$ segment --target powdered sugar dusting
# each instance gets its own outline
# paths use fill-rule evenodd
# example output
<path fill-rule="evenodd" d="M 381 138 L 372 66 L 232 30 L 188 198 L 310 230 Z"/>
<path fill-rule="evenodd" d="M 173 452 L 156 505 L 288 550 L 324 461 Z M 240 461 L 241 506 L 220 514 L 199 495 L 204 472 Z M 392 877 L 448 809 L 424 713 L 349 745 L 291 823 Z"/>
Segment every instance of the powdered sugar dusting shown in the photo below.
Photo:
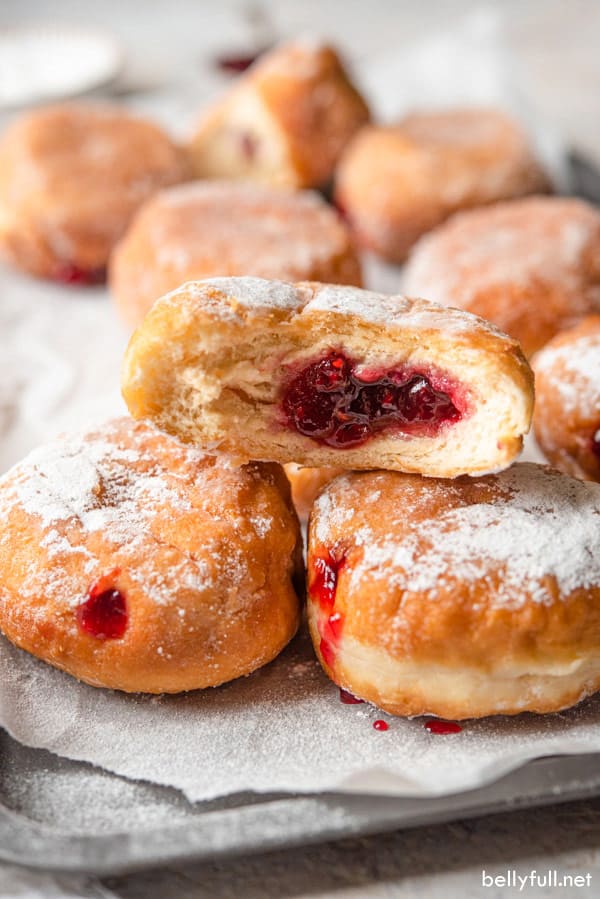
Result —
<path fill-rule="evenodd" d="M 600 584 L 600 485 L 584 483 L 531 463 L 522 463 L 486 480 L 493 494 L 485 500 L 471 504 L 460 483 L 414 481 L 406 491 L 399 480 L 397 521 L 386 520 L 383 531 L 378 525 L 359 527 L 349 534 L 350 541 L 365 548 L 362 560 L 353 568 L 352 583 L 355 588 L 366 578 L 385 578 L 403 592 L 427 592 L 431 600 L 458 580 L 467 583 L 483 582 L 499 569 L 502 575 L 500 586 L 488 592 L 489 603 L 517 608 L 530 598 L 539 603 L 555 602 L 554 583 L 565 598 L 578 588 L 589 588 Z M 330 532 L 327 521 L 329 497 L 326 491 L 317 502 L 318 520 L 322 525 L 316 531 L 318 539 L 327 542 Z M 407 506 L 419 509 L 419 523 L 412 528 L 406 526 L 404 512 Z M 342 507 L 332 526 L 338 528 L 342 520 L 348 533 L 348 509 Z M 444 496 L 447 508 L 433 515 L 429 508 Z M 353 494 L 352 481 L 346 480 L 346 494 L 351 504 Z"/>
<path fill-rule="evenodd" d="M 81 602 L 81 569 L 89 581 L 105 573 L 107 553 L 127 565 L 127 574 L 152 599 L 161 605 L 174 600 L 174 583 L 201 592 L 214 586 L 214 577 L 220 565 L 226 566 L 231 584 L 244 581 L 248 562 L 233 538 L 224 548 L 223 540 L 209 532 L 194 555 L 170 541 L 168 534 L 178 516 L 204 515 L 202 504 L 215 499 L 214 481 L 202 488 L 203 478 L 220 462 L 211 460 L 206 469 L 201 465 L 205 455 L 161 434 L 161 445 L 155 453 L 151 441 L 160 437 L 152 427 L 122 420 L 90 434 L 66 437 L 35 450 L 0 480 L 0 503 L 3 521 L 15 510 L 28 515 L 43 529 L 40 544 L 49 563 L 31 567 L 19 588 L 23 596 L 53 595 L 56 599 L 71 605 Z M 249 520 L 252 533 L 263 539 L 272 525 L 266 510 L 259 506 Z M 229 527 L 243 539 L 248 538 L 249 528 L 228 515 Z M 0 546 L 14 541 L 14 529 L 0 530 Z M 236 491 L 227 478 L 222 491 Z M 160 548 L 160 564 L 156 560 L 156 549 Z"/>
<path fill-rule="evenodd" d="M 536 355 L 535 362 L 535 371 L 542 374 L 552 383 L 552 389 L 559 393 L 565 414 L 580 408 L 582 415 L 590 417 L 597 413 L 600 417 L 600 331 L 595 334 L 581 336 L 577 340 L 557 346 L 548 346 Z"/>
<path fill-rule="evenodd" d="M 577 200 L 554 198 L 536 197 L 461 213 L 421 240 L 414 251 L 404 276 L 404 289 L 408 292 L 426 296 L 433 301 L 466 308 L 479 293 L 501 285 L 525 289 L 543 290 L 543 284 L 574 292 L 582 286 L 594 293 L 583 265 L 584 253 L 596 242 L 600 243 L 600 215 L 590 206 Z M 507 291 L 506 303 L 514 303 L 516 298 Z M 600 303 L 600 287 L 595 288 L 595 301 Z M 581 306 L 581 298 L 575 296 L 574 303 Z"/>

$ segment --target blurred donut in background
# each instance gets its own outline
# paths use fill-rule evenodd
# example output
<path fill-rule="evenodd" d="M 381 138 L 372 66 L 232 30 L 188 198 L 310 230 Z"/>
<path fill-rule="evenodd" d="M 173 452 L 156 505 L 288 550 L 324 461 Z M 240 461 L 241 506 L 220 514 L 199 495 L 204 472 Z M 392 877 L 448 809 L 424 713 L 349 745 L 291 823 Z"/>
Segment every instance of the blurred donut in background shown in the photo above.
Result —
<path fill-rule="evenodd" d="M 519 125 L 502 112 L 494 109 L 451 109 L 437 112 L 422 112 L 411 114 L 395 125 L 373 125 L 363 128 L 350 143 L 343 155 L 336 173 L 335 200 L 347 218 L 361 245 L 391 262 L 402 262 L 417 239 L 457 211 L 528 194 L 546 192 L 550 187 L 547 177 L 532 153 L 526 136 Z"/>
<path fill-rule="evenodd" d="M 36 276 L 65 283 L 86 284 L 102 281 L 111 249 L 124 232 L 133 213 L 156 189 L 180 182 L 188 176 L 188 165 L 184 152 L 154 123 L 135 117 L 116 106 L 77 103 L 47 106 L 22 115 L 10 125 L 0 140 L 0 253 L 9 263 Z"/>
<path fill-rule="evenodd" d="M 559 332 L 574 325 L 584 316 L 600 309 L 600 214 L 589 204 L 572 198 L 534 197 L 459 214 L 420 241 L 413 252 L 406 270 L 403 287 L 406 293 L 464 309 L 489 320 L 521 343 L 526 355 L 532 355 Z"/>

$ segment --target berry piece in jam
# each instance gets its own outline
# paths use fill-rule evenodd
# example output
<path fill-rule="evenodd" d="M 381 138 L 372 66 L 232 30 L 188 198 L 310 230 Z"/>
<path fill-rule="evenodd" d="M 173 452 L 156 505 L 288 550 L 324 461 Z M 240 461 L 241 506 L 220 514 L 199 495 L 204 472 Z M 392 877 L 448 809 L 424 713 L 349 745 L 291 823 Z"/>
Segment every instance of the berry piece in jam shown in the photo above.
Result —
<path fill-rule="evenodd" d="M 60 283 L 76 286 L 91 286 L 105 283 L 106 279 L 106 268 L 101 268 L 86 270 L 69 263 L 64 263 L 57 267 L 54 273 L 54 280 Z"/>
<path fill-rule="evenodd" d="M 445 424 L 458 421 L 463 415 L 448 392 L 434 387 L 429 377 L 424 372 L 408 368 L 391 369 L 379 372 L 360 371 L 356 362 L 340 352 L 330 352 L 328 355 L 310 364 L 296 374 L 288 385 L 282 400 L 282 408 L 286 421 L 300 433 L 328 446 L 341 449 L 359 446 L 376 434 L 385 430 L 396 430 L 406 434 L 433 436 Z"/>
<path fill-rule="evenodd" d="M 78 607 L 76 612 L 78 625 L 84 631 L 99 640 L 119 639 L 124 636 L 128 623 L 128 616 L 126 600 L 122 592 L 115 587 L 109 585 L 115 575 L 102 577 L 89 588 L 87 600 Z"/>
<path fill-rule="evenodd" d="M 430 733 L 438 735 L 444 735 L 460 733 L 462 731 L 462 727 L 455 722 L 444 721 L 438 719 L 434 719 L 426 722 L 424 726 Z"/>

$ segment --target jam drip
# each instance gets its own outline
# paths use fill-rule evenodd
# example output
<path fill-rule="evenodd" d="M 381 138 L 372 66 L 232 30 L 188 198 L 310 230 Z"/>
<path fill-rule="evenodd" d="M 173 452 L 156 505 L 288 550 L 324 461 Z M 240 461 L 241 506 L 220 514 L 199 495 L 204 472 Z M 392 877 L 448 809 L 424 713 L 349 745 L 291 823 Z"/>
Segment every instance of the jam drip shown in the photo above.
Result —
<path fill-rule="evenodd" d="M 300 433 L 328 446 L 341 449 L 359 446 L 380 431 L 393 429 L 408 434 L 432 437 L 442 425 L 458 421 L 462 414 L 447 392 L 435 388 L 427 375 L 413 368 L 400 368 L 377 372 L 362 370 L 358 373 L 358 363 L 339 352 L 331 352 L 326 356 L 310 364 L 296 375 L 288 386 L 281 405 L 287 422 Z"/>
<path fill-rule="evenodd" d="M 372 726 L 375 730 L 380 731 L 387 731 L 389 728 L 389 724 L 385 721 L 381 719 L 377 719 L 379 720 L 374 721 Z"/>
<path fill-rule="evenodd" d="M 60 283 L 76 286 L 91 286 L 105 283 L 106 279 L 106 268 L 101 268 L 86 270 L 69 263 L 64 263 L 57 267 L 54 273 L 54 280 Z"/>
<path fill-rule="evenodd" d="M 339 693 L 341 703 L 350 705 L 355 704 L 363 704 L 364 700 L 360 699 L 344 689 L 340 688 Z"/>
<path fill-rule="evenodd" d="M 128 616 L 126 600 L 122 592 L 110 585 L 115 575 L 111 574 L 98 580 L 89 588 L 87 600 L 77 608 L 77 619 L 79 627 L 84 631 L 99 640 L 119 639 L 124 636 L 128 623 Z"/>
<path fill-rule="evenodd" d="M 460 733 L 462 731 L 462 727 L 455 722 L 444 721 L 438 719 L 434 719 L 426 722 L 424 726 L 430 733 L 438 735 L 444 735 Z"/>
<path fill-rule="evenodd" d="M 321 639 L 319 648 L 322 657 L 327 666 L 332 668 L 335 662 L 336 649 L 340 639 L 343 627 L 343 615 L 334 609 L 339 573 L 345 561 L 345 556 L 341 553 L 331 550 L 324 556 L 318 557 L 313 561 L 310 585 L 310 596 L 319 605 L 318 628 Z"/>

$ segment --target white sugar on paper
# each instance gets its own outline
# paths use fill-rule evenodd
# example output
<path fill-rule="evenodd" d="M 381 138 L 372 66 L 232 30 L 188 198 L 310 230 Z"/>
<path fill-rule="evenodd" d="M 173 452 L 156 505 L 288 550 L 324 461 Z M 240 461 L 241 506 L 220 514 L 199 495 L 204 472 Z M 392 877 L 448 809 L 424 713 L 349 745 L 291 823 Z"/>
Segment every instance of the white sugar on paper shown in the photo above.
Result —
<path fill-rule="evenodd" d="M 496 718 L 465 722 L 461 734 L 441 736 L 428 733 L 422 719 L 395 719 L 367 704 L 343 705 L 339 693 L 319 668 L 307 636 L 302 634 L 273 664 L 223 687 L 171 697 L 134 696 L 89 687 L 25 654 L 0 637 L 0 721 L 17 740 L 71 758 L 88 762 L 127 777 L 176 787 L 193 802 L 239 792 L 305 792 L 337 790 L 395 795 L 432 796 L 472 788 L 495 779 L 529 759 L 558 753 L 595 751 L 600 745 L 600 699 L 593 699 L 568 712 L 550 716 L 521 715 L 514 718 Z M 389 722 L 389 731 L 374 731 L 373 722 L 383 717 Z"/>

